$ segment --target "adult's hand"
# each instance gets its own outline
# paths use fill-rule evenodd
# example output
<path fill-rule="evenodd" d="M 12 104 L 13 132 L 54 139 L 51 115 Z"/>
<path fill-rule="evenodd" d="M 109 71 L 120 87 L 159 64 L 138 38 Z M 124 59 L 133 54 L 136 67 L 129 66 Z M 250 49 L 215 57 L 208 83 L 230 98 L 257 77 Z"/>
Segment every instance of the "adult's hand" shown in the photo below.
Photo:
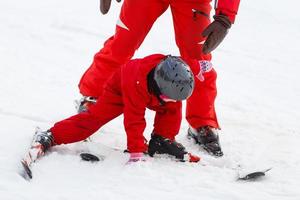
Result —
<path fill-rule="evenodd" d="M 203 31 L 202 35 L 203 37 L 207 37 L 205 42 L 204 43 L 203 48 L 202 50 L 204 54 L 208 54 L 209 53 L 219 46 L 219 45 L 223 40 L 227 34 L 230 27 L 231 27 L 231 23 L 228 17 L 224 15 L 215 15 L 214 17 L 214 21 Z"/>
<path fill-rule="evenodd" d="M 111 4 L 111 0 L 100 0 L 100 10 L 102 14 L 107 14 L 110 8 Z M 121 0 L 116 0 L 117 2 L 121 2 Z"/>

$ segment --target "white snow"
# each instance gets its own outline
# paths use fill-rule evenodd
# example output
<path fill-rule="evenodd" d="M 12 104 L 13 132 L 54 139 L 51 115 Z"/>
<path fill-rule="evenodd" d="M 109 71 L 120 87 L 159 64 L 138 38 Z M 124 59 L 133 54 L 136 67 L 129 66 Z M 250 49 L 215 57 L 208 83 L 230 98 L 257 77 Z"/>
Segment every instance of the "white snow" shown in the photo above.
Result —
<path fill-rule="evenodd" d="M 213 63 L 218 73 L 218 95 L 216 106 L 219 120 L 222 126 L 221 141 L 225 156 L 219 159 L 212 158 L 186 139 L 187 121 L 183 121 L 177 140 L 185 145 L 189 151 L 200 155 L 206 165 L 173 162 L 168 159 L 150 159 L 146 162 L 126 166 L 127 155 L 109 148 L 110 146 L 122 149 L 127 145 L 121 117 L 108 124 L 93 136 L 94 143 L 81 143 L 54 147 L 51 153 L 36 163 L 33 169 L 34 179 L 28 183 L 18 175 L 18 162 L 27 149 L 36 126 L 47 129 L 55 122 L 75 113 L 73 101 L 80 97 L 77 87 L 80 77 L 90 64 L 94 54 L 101 48 L 103 43 L 113 32 L 121 5 L 114 2 L 108 16 L 99 15 L 98 1 L 44 0 L 10 1 L 0 0 L 0 200 L 45 200 L 120 199 L 124 200 L 143 199 L 213 199 L 236 200 L 245 199 L 279 199 L 300 200 L 300 148 L 300 86 L 298 77 L 300 72 L 300 58 L 299 54 L 300 28 L 299 2 L 294 0 L 279 1 L 265 0 L 242 1 L 237 19 L 224 42 L 214 53 Z M 169 10 L 157 21 L 135 57 L 141 57 L 154 53 L 179 54 L 174 40 L 171 16 Z M 274 167 L 264 178 L 256 182 L 236 182 L 236 170 L 230 169 L 238 164 L 249 170 Z M 78 152 L 89 149 L 107 155 L 106 161 L 96 164 L 86 163 L 79 160 Z M 147 112 L 148 127 L 145 134 L 148 139 L 151 132 L 153 113 Z"/>

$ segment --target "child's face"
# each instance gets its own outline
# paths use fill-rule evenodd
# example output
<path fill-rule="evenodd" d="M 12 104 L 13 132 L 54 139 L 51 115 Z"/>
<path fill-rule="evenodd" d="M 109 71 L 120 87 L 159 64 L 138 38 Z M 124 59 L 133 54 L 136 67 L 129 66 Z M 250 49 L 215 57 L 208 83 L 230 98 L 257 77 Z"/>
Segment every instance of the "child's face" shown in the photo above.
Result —
<path fill-rule="evenodd" d="M 176 100 L 172 99 L 165 95 L 161 94 L 159 97 L 165 102 L 176 102 Z"/>

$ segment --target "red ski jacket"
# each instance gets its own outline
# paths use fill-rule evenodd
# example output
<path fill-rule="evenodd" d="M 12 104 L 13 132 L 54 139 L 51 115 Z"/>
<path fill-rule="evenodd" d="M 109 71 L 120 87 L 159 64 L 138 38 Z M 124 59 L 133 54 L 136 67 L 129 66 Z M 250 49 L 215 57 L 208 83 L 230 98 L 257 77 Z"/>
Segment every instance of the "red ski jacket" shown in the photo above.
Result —
<path fill-rule="evenodd" d="M 66 144 L 81 141 L 94 133 L 105 124 L 123 113 L 125 130 L 127 135 L 127 149 L 131 152 L 143 152 L 147 150 L 147 146 L 145 142 L 143 134 L 146 126 L 145 113 L 146 108 L 156 111 L 153 130 L 156 134 L 172 140 L 178 133 L 180 126 L 182 115 L 181 106 L 181 102 L 160 102 L 156 96 L 148 92 L 148 82 L 147 80 L 149 72 L 158 65 L 158 64 L 166 55 L 156 54 L 140 59 L 134 59 L 123 65 L 109 78 L 104 87 L 104 92 L 99 98 L 96 104 L 91 105 L 87 112 L 83 112 L 56 123 L 50 130 L 54 138 L 55 144 Z M 189 62 L 192 71 L 198 73 L 200 70 L 199 64 L 196 60 L 193 62 Z M 192 68 L 190 63 L 193 63 L 194 69 Z"/>
<path fill-rule="evenodd" d="M 124 108 L 123 112 L 124 116 L 124 123 L 127 139 L 128 150 L 131 152 L 141 152 L 145 151 L 147 147 L 145 143 L 143 133 L 146 126 L 145 116 L 144 118 L 146 108 L 156 111 L 154 123 L 154 132 L 162 136 L 173 140 L 179 131 L 182 115 L 181 106 L 181 102 L 169 102 L 162 105 L 159 101 L 156 96 L 149 94 L 147 86 L 147 76 L 150 71 L 157 66 L 157 65 L 166 55 L 154 54 L 141 59 L 135 59 L 130 61 L 121 67 L 121 89 L 123 100 Z M 109 81 L 108 84 L 112 87 L 120 84 Z M 194 67 L 195 71 L 199 70 L 196 61 Z M 116 79 L 110 79 L 112 80 L 119 81 Z"/>
<path fill-rule="evenodd" d="M 215 0 L 215 6 L 216 14 L 223 14 L 229 17 L 230 21 L 233 23 L 234 23 L 236 14 L 237 14 L 239 6 L 240 0 Z"/>

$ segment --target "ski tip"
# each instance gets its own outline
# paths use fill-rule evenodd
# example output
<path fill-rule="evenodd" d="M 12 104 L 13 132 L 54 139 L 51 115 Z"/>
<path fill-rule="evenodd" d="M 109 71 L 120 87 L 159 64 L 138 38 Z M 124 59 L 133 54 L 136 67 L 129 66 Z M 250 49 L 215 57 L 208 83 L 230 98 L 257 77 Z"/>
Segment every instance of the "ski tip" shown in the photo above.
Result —
<path fill-rule="evenodd" d="M 267 172 L 271 170 L 273 168 L 271 167 L 263 171 L 266 172 Z"/>
<path fill-rule="evenodd" d="M 237 180 L 240 181 L 240 180 L 245 181 L 256 180 L 261 178 L 267 174 L 265 173 L 269 171 L 273 168 L 269 168 L 265 170 L 252 172 L 247 174 L 243 176 L 239 176 Z"/>
<path fill-rule="evenodd" d="M 31 180 L 33 176 L 32 177 L 32 172 L 28 165 L 22 160 L 21 163 L 22 167 L 23 167 L 20 173 L 20 174 L 24 179 L 29 181 L 30 180 Z"/>
<path fill-rule="evenodd" d="M 263 176 L 265 176 L 265 172 L 252 172 L 254 173 L 250 173 L 244 176 L 238 178 L 238 180 L 254 180 L 259 178 Z"/>

